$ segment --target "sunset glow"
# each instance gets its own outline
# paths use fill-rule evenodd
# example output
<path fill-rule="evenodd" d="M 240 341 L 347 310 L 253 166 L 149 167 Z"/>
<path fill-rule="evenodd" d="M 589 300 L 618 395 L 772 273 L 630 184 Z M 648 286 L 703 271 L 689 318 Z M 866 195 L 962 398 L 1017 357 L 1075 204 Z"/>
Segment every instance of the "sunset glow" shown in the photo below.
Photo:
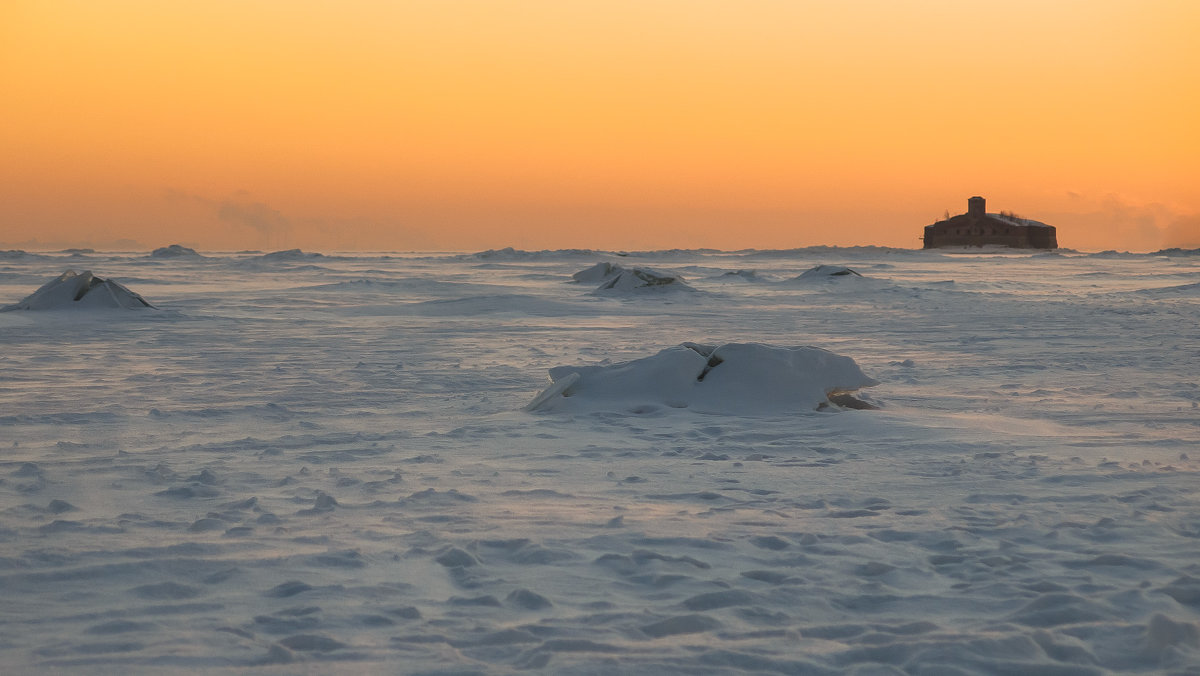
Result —
<path fill-rule="evenodd" d="M 1060 246 L 1083 249 L 1152 250 L 1168 246 L 1200 247 L 1200 45 L 1200 3 L 1186 1 L 992 2 L 602 1 L 293 1 L 9 1 L 0 6 L 0 91 L 5 92 L 0 137 L 0 247 L 155 247 L 177 242 L 204 249 L 381 249 L 793 247 L 820 244 L 919 247 L 922 226 L 965 209 L 968 195 L 985 195 L 991 210 L 1010 210 L 1057 226 Z"/>

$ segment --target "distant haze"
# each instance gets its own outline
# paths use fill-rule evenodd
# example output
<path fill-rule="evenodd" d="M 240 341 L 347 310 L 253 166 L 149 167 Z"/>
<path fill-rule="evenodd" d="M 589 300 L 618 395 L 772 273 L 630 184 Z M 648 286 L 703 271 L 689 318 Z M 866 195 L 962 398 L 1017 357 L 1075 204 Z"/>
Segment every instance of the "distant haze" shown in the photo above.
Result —
<path fill-rule="evenodd" d="M 766 248 L 871 244 L 918 248 L 922 226 L 965 210 L 967 196 L 984 195 L 991 211 L 1007 210 L 1057 226 L 1060 246 L 1085 249 L 1151 250 L 1168 246 L 1200 247 L 1199 47 L 1200 3 L 1163 1 L 793 2 L 491 0 L 315 3 L 15 0 L 0 6 L 0 91 L 4 92 L 0 145 L 0 247 L 150 248 L 178 242 L 202 249 L 316 249 Z"/>

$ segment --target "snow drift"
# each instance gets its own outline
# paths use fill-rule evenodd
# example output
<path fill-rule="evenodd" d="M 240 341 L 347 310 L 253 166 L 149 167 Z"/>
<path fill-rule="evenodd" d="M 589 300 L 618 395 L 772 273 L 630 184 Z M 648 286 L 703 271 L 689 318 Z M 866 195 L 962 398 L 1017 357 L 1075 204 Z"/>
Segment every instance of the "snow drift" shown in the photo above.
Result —
<path fill-rule="evenodd" d="M 138 294 L 117 282 L 96 277 L 89 270 L 78 274 L 73 270 L 67 270 L 60 276 L 44 285 L 18 303 L 1 308 L 0 311 L 25 310 L 96 309 L 136 309 L 148 307 L 154 307 Z"/>
<path fill-rule="evenodd" d="M 552 384 L 537 396 L 525 410 L 627 410 L 640 413 L 656 410 L 661 406 L 738 415 L 777 414 L 839 406 L 862 408 L 871 407 L 848 393 L 879 383 L 864 374 L 853 359 L 811 346 L 784 347 L 753 343 L 730 343 L 719 346 L 684 343 L 642 359 L 608 365 L 555 367 L 548 371 Z"/>

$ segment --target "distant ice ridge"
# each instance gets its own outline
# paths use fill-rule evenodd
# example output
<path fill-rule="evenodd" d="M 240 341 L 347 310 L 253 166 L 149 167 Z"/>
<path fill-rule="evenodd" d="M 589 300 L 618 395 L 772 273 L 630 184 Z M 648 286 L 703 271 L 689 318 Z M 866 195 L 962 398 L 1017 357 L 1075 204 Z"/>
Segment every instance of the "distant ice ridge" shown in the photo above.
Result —
<path fill-rule="evenodd" d="M 23 310 L 100 309 L 137 309 L 154 307 L 138 294 L 117 282 L 96 277 L 89 270 L 78 274 L 73 270 L 67 270 L 60 276 L 44 285 L 18 303 L 0 308 L 0 311 Z"/>
<path fill-rule="evenodd" d="M 44 258 L 41 254 L 30 253 L 23 250 L 14 249 L 12 250 L 0 250 L 0 260 L 19 260 L 33 258 Z"/>
<path fill-rule="evenodd" d="M 944 257 L 928 250 L 871 246 L 826 246 L 822 245 L 781 250 L 769 249 L 744 249 L 728 251 L 708 248 L 686 249 L 667 249 L 632 251 L 611 251 L 591 249 L 523 250 L 510 247 L 455 255 L 455 259 L 467 260 L 526 261 L 601 256 L 617 257 L 633 259 L 640 258 L 666 259 L 671 258 L 688 258 L 711 255 L 734 255 L 759 258 L 796 258 L 810 256 L 869 257 L 873 258 L 883 255 L 914 255 L 924 259 Z"/>
<path fill-rule="evenodd" d="M 755 343 L 732 343 L 716 346 L 688 342 L 642 359 L 608 365 L 555 367 L 548 371 L 552 384 L 531 401 L 526 411 L 552 411 L 621 410 L 646 414 L 664 407 L 737 415 L 772 415 L 824 409 L 835 405 L 848 408 L 874 408 L 850 393 L 879 383 L 864 374 L 853 359 L 811 346 L 782 347 Z"/>
<path fill-rule="evenodd" d="M 570 249 L 530 251 L 516 249 L 512 247 L 506 247 L 501 249 L 492 249 L 473 253 L 456 255 L 455 258 L 466 260 L 506 261 L 523 261 L 594 256 L 599 254 L 621 256 L 626 254 L 615 252 L 605 252 L 588 249 Z"/>

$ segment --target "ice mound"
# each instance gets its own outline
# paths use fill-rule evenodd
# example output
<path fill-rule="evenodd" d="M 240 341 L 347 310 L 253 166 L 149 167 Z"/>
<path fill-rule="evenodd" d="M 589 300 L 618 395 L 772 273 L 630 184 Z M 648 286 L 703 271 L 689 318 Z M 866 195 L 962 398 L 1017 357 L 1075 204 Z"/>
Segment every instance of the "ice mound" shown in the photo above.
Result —
<path fill-rule="evenodd" d="M 573 274 L 572 278 L 575 282 L 584 283 L 595 283 L 604 281 L 625 271 L 625 268 L 618 264 L 607 262 L 600 262 L 590 267 Z"/>
<path fill-rule="evenodd" d="M 67 270 L 60 276 L 44 285 L 18 303 L 1 308 L 0 311 L 23 310 L 100 309 L 136 309 L 148 307 L 154 307 L 143 298 L 117 282 L 96 277 L 89 270 L 79 274 L 73 270 Z"/>
<path fill-rule="evenodd" d="M 533 399 L 525 410 L 550 411 L 623 410 L 638 413 L 651 412 L 663 407 L 692 409 L 699 412 L 741 415 L 771 415 L 823 409 L 829 407 L 874 408 L 848 393 L 879 383 L 864 374 L 852 358 L 809 346 L 785 347 L 751 343 L 730 343 L 718 346 L 684 343 L 645 358 L 622 363 L 587 366 L 561 366 L 548 370 L 552 384 Z"/>
<path fill-rule="evenodd" d="M 203 257 L 193 249 L 177 244 L 172 244 L 168 246 L 155 249 L 151 252 L 150 256 L 156 258 Z"/>
<path fill-rule="evenodd" d="M 806 271 L 794 279 L 808 281 L 817 281 L 841 278 L 863 277 L 856 271 L 845 266 L 827 265 L 818 265 Z"/>
<path fill-rule="evenodd" d="M 681 276 L 672 273 L 659 271 L 648 268 L 623 268 L 619 266 L 613 266 L 617 271 L 612 275 L 604 280 L 596 290 L 598 292 L 638 292 L 647 290 L 664 291 L 695 291 L 694 287 L 686 284 Z"/>

